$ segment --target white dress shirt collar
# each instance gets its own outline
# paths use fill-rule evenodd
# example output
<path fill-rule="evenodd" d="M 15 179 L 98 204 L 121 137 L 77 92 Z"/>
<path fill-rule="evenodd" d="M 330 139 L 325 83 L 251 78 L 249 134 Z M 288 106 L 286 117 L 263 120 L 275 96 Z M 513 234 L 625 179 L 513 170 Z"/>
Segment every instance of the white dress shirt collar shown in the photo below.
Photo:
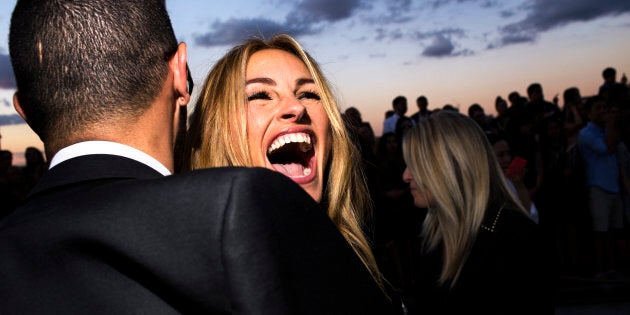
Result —
<path fill-rule="evenodd" d="M 74 144 L 64 148 L 55 154 L 50 163 L 49 169 L 62 162 L 80 156 L 96 154 L 102 154 L 115 155 L 129 158 L 144 164 L 154 169 L 165 176 L 171 175 L 171 172 L 162 164 L 157 160 L 149 155 L 137 149 L 123 144 L 106 141 L 87 141 Z"/>

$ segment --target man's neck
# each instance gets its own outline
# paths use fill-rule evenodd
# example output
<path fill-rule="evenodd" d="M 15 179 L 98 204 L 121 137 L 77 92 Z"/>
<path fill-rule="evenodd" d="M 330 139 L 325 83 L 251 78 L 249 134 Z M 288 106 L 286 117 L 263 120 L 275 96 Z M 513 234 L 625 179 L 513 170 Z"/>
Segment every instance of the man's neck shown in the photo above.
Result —
<path fill-rule="evenodd" d="M 58 164 L 70 159 L 82 156 L 91 155 L 114 155 L 129 158 L 144 164 L 154 169 L 158 172 L 166 176 L 172 174 L 172 170 L 169 169 L 159 161 L 150 155 L 142 151 L 130 146 L 115 142 L 105 141 L 83 141 L 66 147 L 57 152 L 52 158 L 49 167 L 52 168 Z"/>
<path fill-rule="evenodd" d="M 158 124 L 149 122 L 145 122 L 142 117 L 133 121 L 122 121 L 99 124 L 95 124 L 79 135 L 75 136 L 67 142 L 61 147 L 57 147 L 55 152 L 47 152 L 47 156 L 51 157 L 63 148 L 74 144 L 91 141 L 102 141 L 120 144 L 134 149 L 140 151 L 154 159 L 167 168 L 172 173 L 174 169 L 173 154 L 173 143 L 172 138 L 168 137 L 170 133 L 164 128 L 158 130 Z"/>

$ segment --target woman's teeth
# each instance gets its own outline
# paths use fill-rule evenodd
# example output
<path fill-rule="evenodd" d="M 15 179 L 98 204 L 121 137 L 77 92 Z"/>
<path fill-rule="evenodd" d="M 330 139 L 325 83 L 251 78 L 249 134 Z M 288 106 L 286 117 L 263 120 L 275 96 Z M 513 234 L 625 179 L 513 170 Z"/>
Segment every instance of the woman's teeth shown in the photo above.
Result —
<path fill-rule="evenodd" d="M 310 135 L 303 133 L 293 133 L 291 134 L 286 134 L 279 137 L 272 143 L 267 152 L 270 153 L 282 147 L 287 144 L 292 143 L 300 143 L 299 147 L 302 152 L 306 152 L 312 149 L 312 145 Z"/>

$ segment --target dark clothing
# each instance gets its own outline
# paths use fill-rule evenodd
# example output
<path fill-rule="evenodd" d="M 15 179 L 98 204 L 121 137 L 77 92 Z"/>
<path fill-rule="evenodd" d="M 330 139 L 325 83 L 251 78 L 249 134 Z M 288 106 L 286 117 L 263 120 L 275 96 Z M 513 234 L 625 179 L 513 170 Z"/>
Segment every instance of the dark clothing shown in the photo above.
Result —
<path fill-rule="evenodd" d="M 165 314 L 188 313 L 219 314 L 389 314 L 391 306 L 351 248 L 325 213 L 303 190 L 281 174 L 262 168 L 217 168 L 164 177 L 149 167 L 130 159 L 108 155 L 89 155 L 68 160 L 57 165 L 44 175 L 25 204 L 0 223 L 0 309 L 2 314 Z"/>
<path fill-rule="evenodd" d="M 427 110 L 426 112 L 422 113 L 419 111 L 415 113 L 411 116 L 410 117 L 413 121 L 415 125 L 423 119 L 427 119 L 430 116 L 432 112 Z"/>
<path fill-rule="evenodd" d="M 502 210 L 498 207 L 489 210 L 469 256 L 454 287 L 449 290 L 449 285 L 439 286 L 437 282 L 441 269 L 442 252 L 438 250 L 427 254 L 421 254 L 421 249 L 417 248 L 414 288 L 409 295 L 409 314 L 553 314 L 553 308 L 551 287 L 553 283 L 550 274 L 552 266 L 545 260 L 546 250 L 537 226 L 534 222 L 516 210 L 507 208 Z"/>

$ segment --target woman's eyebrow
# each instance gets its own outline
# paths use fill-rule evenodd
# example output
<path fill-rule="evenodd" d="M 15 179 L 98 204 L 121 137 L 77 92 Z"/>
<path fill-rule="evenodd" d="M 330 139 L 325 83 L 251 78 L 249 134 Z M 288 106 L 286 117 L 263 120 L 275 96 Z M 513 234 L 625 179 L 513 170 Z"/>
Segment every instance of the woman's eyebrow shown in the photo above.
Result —
<path fill-rule="evenodd" d="M 261 77 L 259 78 L 254 78 L 246 81 L 246 85 L 256 83 L 260 83 L 270 85 L 276 85 L 276 82 L 270 78 L 265 77 Z"/>
<path fill-rule="evenodd" d="M 297 86 L 301 86 L 307 84 L 313 84 L 315 83 L 313 79 L 309 78 L 301 78 L 295 81 Z"/>
<path fill-rule="evenodd" d="M 251 84 L 258 83 L 275 86 L 276 82 L 270 78 L 264 77 L 258 77 L 260 78 L 256 78 L 250 79 L 246 81 L 246 85 Z M 301 78 L 296 80 L 296 84 L 297 86 L 301 86 L 307 84 L 313 84 L 315 83 L 313 79 L 309 78 Z"/>

